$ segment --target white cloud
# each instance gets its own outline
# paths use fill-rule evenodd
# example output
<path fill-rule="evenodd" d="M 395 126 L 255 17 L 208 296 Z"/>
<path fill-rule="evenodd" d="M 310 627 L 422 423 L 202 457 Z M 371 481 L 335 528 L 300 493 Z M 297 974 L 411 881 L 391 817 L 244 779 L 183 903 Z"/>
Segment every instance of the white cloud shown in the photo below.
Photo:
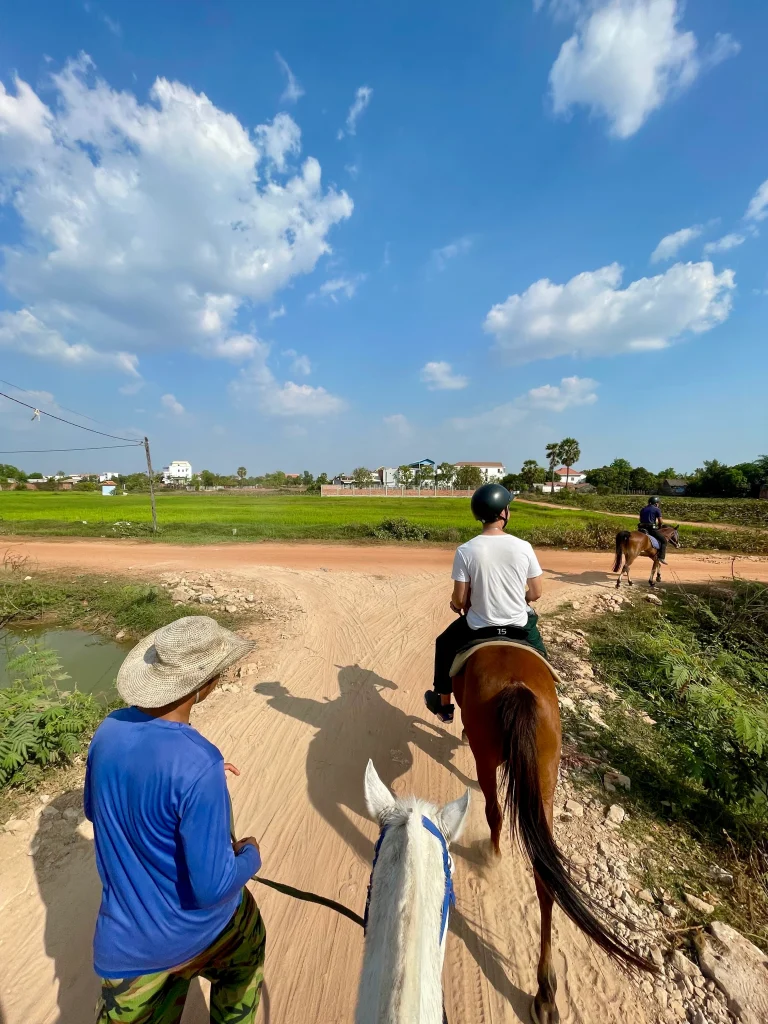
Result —
<path fill-rule="evenodd" d="M 330 252 L 328 232 L 352 214 L 353 204 L 345 192 L 322 187 L 320 163 L 310 156 L 297 169 L 285 170 L 300 148 L 300 129 L 286 113 L 250 132 L 237 119 L 185 85 L 158 77 L 145 104 L 128 91 L 117 92 L 96 75 L 91 60 L 84 56 L 54 75 L 46 86 L 54 97 L 49 108 L 27 84 L 17 80 L 11 93 L 0 84 L 0 203 L 13 208 L 20 222 L 20 241 L 5 247 L 1 283 L 42 329 L 60 334 L 63 345 L 105 353 L 105 369 L 134 351 L 176 346 L 232 358 L 242 335 L 236 323 L 256 303 L 266 303 L 299 275 L 311 273 L 322 256 Z"/>
<path fill-rule="evenodd" d="M 699 54 L 696 36 L 679 28 L 683 4 L 677 0 L 595 0 L 578 7 L 568 3 L 566 11 L 577 19 L 574 34 L 564 43 L 550 72 L 550 83 L 555 114 L 567 114 L 575 105 L 583 105 L 609 121 L 610 134 L 623 139 L 633 135 L 653 111 L 661 107 L 668 98 L 690 86 L 699 74 L 738 52 L 739 44 L 726 34 L 718 33 L 708 51 Z"/>
<path fill-rule="evenodd" d="M 95 5 L 86 1 L 83 5 L 84 10 L 88 13 L 94 14 L 105 26 L 112 34 L 118 37 L 122 36 L 122 28 L 119 22 L 108 15 Z"/>
<path fill-rule="evenodd" d="M 575 376 L 562 378 L 559 385 L 545 385 L 532 389 L 509 402 L 499 405 L 474 416 L 456 418 L 451 421 L 457 429 L 466 430 L 483 429 L 497 433 L 517 425 L 537 411 L 562 412 L 569 408 L 594 404 L 597 400 L 596 390 L 599 385 L 594 379 Z"/>
<path fill-rule="evenodd" d="M 142 379 L 138 381 L 133 381 L 118 388 L 119 393 L 124 395 L 131 396 L 138 394 L 146 384 Z"/>
<path fill-rule="evenodd" d="M 373 91 L 369 86 L 365 85 L 356 89 L 355 98 L 349 109 L 345 124 L 346 124 L 346 134 L 353 137 L 356 133 L 357 123 L 360 117 L 369 104 Z M 345 134 L 345 129 L 339 129 L 337 136 L 339 140 L 343 138 Z"/>
<path fill-rule="evenodd" d="M 432 250 L 431 258 L 432 262 L 438 271 L 443 271 L 446 267 L 448 262 L 459 255 L 468 251 L 472 246 L 472 239 L 465 236 L 450 243 L 440 248 Z"/>
<path fill-rule="evenodd" d="M 280 318 L 285 316 L 287 311 L 284 305 L 282 305 L 276 309 L 271 310 L 269 313 L 269 320 L 272 321 Z"/>
<path fill-rule="evenodd" d="M 658 276 L 637 280 L 621 289 L 622 267 L 615 263 L 595 271 L 578 274 L 562 286 L 542 278 L 521 294 L 514 294 L 490 310 L 484 324 L 485 331 L 494 336 L 499 350 L 513 363 L 566 355 L 595 356 L 665 348 L 687 332 L 702 333 L 724 321 L 731 310 L 731 292 L 735 287 L 733 271 L 727 269 L 716 275 L 710 261 L 676 264 Z"/>
<path fill-rule="evenodd" d="M 746 236 L 738 233 L 729 233 L 717 240 L 704 244 L 704 255 L 728 251 L 741 245 L 746 241 Z"/>
<path fill-rule="evenodd" d="M 426 383 L 429 390 L 459 390 L 465 388 L 469 382 L 467 377 L 453 373 L 451 363 L 443 361 L 433 361 L 425 364 L 421 371 L 421 380 Z"/>
<path fill-rule="evenodd" d="M 345 164 L 344 167 L 345 172 L 354 180 L 358 177 L 360 169 L 358 163 L 353 163 L 349 164 Z"/>
<path fill-rule="evenodd" d="M 768 179 L 759 186 L 757 191 L 751 200 L 745 214 L 745 219 L 749 221 L 761 221 L 768 217 Z"/>
<path fill-rule="evenodd" d="M 250 363 L 240 371 L 239 376 L 229 384 L 229 390 L 235 400 L 245 406 L 252 407 L 255 401 L 257 408 L 265 415 L 281 417 L 322 417 L 339 413 L 348 406 L 345 401 L 327 391 L 324 387 L 299 384 L 289 380 L 281 384 L 276 378 L 267 364 L 269 346 L 259 340 L 254 356 Z M 306 369 L 310 369 L 309 360 L 296 354 L 297 360 L 306 360 Z M 287 354 L 296 350 L 288 350 Z"/>
<path fill-rule="evenodd" d="M 652 263 L 667 261 L 673 259 L 681 249 L 700 236 L 704 229 L 702 225 L 693 225 L 664 236 L 657 245 L 650 258 Z"/>
<path fill-rule="evenodd" d="M 182 416 L 185 412 L 184 406 L 177 400 L 173 394 L 169 393 L 163 395 L 161 398 L 161 403 L 164 409 L 166 409 L 175 416 Z"/>
<path fill-rule="evenodd" d="M 402 437 L 410 436 L 412 432 L 411 426 L 405 415 L 401 413 L 398 413 L 383 417 L 384 424 L 393 432 Z"/>
<path fill-rule="evenodd" d="M 311 375 L 311 362 L 308 356 L 299 353 L 293 349 L 287 349 L 281 354 L 291 359 L 291 368 L 292 372 L 305 376 Z"/>
<path fill-rule="evenodd" d="M 112 370 L 138 378 L 138 360 L 135 355 L 122 351 L 101 353 L 86 343 L 68 343 L 58 331 L 45 325 L 29 310 L 23 309 L 16 312 L 0 312 L 0 348 L 38 358 L 46 359 L 65 366 Z"/>
<path fill-rule="evenodd" d="M 218 338 L 212 341 L 208 347 L 201 350 L 206 354 L 214 357 L 226 359 L 235 362 L 242 362 L 252 358 L 261 343 L 251 334 L 234 334 L 227 337 Z"/>
<path fill-rule="evenodd" d="M 338 397 L 331 394 L 323 387 L 315 387 L 305 384 L 297 384 L 292 381 L 287 381 L 282 386 L 265 392 L 262 401 L 262 410 L 268 414 L 279 416 L 297 416 L 320 417 L 335 414 L 346 408 L 346 403 Z"/>
<path fill-rule="evenodd" d="M 297 80 L 288 64 L 278 51 L 275 54 L 277 60 L 286 76 L 287 81 L 286 86 L 280 98 L 281 102 L 295 103 L 306 93 Z"/>
<path fill-rule="evenodd" d="M 531 409 L 540 408 L 560 412 L 572 406 L 586 405 L 593 404 L 598 400 L 595 391 L 598 385 L 596 381 L 590 378 L 580 378 L 576 376 L 563 378 L 558 386 L 548 384 L 529 390 L 527 394 L 527 403 Z"/>
<path fill-rule="evenodd" d="M 349 299 L 355 295 L 358 285 L 365 281 L 368 275 L 362 273 L 351 277 L 343 276 L 329 280 L 323 283 L 316 292 L 310 293 L 307 298 L 313 300 L 319 297 L 329 298 L 332 302 L 337 303 L 340 295 Z"/>

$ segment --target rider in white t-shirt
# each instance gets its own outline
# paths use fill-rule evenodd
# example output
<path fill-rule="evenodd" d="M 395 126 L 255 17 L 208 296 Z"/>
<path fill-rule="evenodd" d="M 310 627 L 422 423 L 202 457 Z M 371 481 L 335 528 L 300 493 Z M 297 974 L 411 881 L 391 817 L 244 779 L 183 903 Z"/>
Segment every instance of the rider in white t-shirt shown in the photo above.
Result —
<path fill-rule="evenodd" d="M 454 585 L 450 608 L 460 616 L 436 640 L 433 690 L 425 692 L 426 707 L 446 723 L 453 720 L 454 706 L 451 702 L 452 682 L 449 673 L 455 655 L 474 640 L 504 636 L 527 642 L 546 657 L 546 650 L 537 627 L 537 617 L 529 605 L 540 597 L 542 571 L 530 543 L 504 533 L 509 517 L 510 491 L 498 484 L 485 484 L 474 493 L 471 503 L 473 515 L 484 524 L 482 533 L 458 548 L 455 555 L 452 574 Z"/>

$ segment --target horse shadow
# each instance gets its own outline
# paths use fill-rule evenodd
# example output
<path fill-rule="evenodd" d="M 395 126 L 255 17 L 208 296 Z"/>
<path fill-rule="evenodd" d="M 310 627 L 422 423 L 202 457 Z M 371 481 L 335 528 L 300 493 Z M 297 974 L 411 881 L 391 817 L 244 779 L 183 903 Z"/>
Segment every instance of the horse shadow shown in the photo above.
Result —
<path fill-rule="evenodd" d="M 520 1021 L 529 1024 L 532 996 L 524 990 L 515 985 L 508 976 L 509 959 L 472 927 L 472 922 L 457 908 L 453 908 L 449 920 L 449 929 L 464 945 L 470 955 L 491 985 L 512 1009 Z"/>
<path fill-rule="evenodd" d="M 431 758 L 444 766 L 465 786 L 477 787 L 449 759 L 462 744 L 460 739 L 440 727 L 401 710 L 383 697 L 383 691 L 397 689 L 394 683 L 369 670 L 354 665 L 341 667 L 338 674 L 339 696 L 324 701 L 292 695 L 281 682 L 265 682 L 254 686 L 255 692 L 266 695 L 270 705 L 280 712 L 312 726 L 317 730 L 309 745 L 306 762 L 308 794 L 313 807 L 364 862 L 371 863 L 374 845 L 349 818 L 347 811 L 368 819 L 364 798 L 363 777 L 369 757 L 373 761 L 382 780 L 389 788 L 413 767 L 413 756 L 409 743 L 415 744 Z"/>

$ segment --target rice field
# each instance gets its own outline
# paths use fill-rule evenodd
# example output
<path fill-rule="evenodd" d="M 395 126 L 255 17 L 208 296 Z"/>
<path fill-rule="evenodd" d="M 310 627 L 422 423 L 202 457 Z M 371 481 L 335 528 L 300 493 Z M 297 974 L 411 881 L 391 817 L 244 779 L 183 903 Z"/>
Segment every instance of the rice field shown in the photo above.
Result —
<path fill-rule="evenodd" d="M 453 544 L 470 538 L 480 529 L 471 516 L 468 498 L 326 498 L 304 495 L 262 495 L 215 492 L 161 492 L 156 496 L 160 540 L 195 543 L 253 540 L 385 540 L 399 537 L 398 531 L 387 528 L 386 520 L 405 518 L 420 529 L 423 540 Z M 92 536 L 97 537 L 152 537 L 149 494 L 103 497 L 100 493 L 9 491 L 0 493 L 0 535 Z M 613 548 L 616 530 L 626 529 L 626 520 L 585 511 L 512 504 L 510 531 L 534 544 L 602 550 Z M 745 531 L 717 531 L 683 527 L 686 546 L 757 552 L 768 551 L 768 542 Z"/>

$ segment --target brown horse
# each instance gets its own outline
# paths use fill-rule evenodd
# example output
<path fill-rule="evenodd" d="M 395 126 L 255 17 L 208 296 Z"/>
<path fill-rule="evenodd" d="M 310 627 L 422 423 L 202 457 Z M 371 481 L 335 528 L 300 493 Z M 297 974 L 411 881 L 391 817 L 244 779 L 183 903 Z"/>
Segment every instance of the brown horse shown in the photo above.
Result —
<path fill-rule="evenodd" d="M 624 531 L 616 533 L 615 544 L 616 556 L 613 571 L 620 573 L 616 583 L 616 589 L 620 587 L 622 575 L 626 574 L 628 586 L 634 585 L 629 576 L 629 569 L 637 556 L 645 556 L 651 558 L 652 562 L 649 586 L 654 587 L 656 582 L 661 582 L 661 574 L 659 568 L 659 550 L 654 547 L 648 534 L 640 530 Z M 679 526 L 663 526 L 658 528 L 658 532 L 662 533 L 675 547 L 680 548 L 679 531 Z M 624 560 L 624 566 L 622 570 L 622 556 Z"/>
<path fill-rule="evenodd" d="M 588 905 L 589 897 L 582 894 L 574 883 L 570 864 L 553 839 L 553 804 L 561 751 L 561 728 L 558 699 L 553 675 L 545 661 L 532 651 L 509 644 L 482 647 L 472 654 L 459 674 L 454 677 L 454 696 L 461 710 L 465 732 L 475 758 L 478 781 L 485 798 L 485 811 L 495 852 L 499 853 L 504 812 L 508 812 L 512 837 L 517 836 L 533 868 L 541 918 L 541 947 L 537 973 L 538 987 L 531 1012 L 537 1024 L 556 1024 L 560 1019 L 556 1004 L 557 980 L 552 963 L 551 948 L 552 905 L 555 901 L 573 922 L 612 957 L 632 966 L 652 971 L 654 967 L 608 931 Z M 498 800 L 497 770 L 503 768 L 503 813 Z"/>

